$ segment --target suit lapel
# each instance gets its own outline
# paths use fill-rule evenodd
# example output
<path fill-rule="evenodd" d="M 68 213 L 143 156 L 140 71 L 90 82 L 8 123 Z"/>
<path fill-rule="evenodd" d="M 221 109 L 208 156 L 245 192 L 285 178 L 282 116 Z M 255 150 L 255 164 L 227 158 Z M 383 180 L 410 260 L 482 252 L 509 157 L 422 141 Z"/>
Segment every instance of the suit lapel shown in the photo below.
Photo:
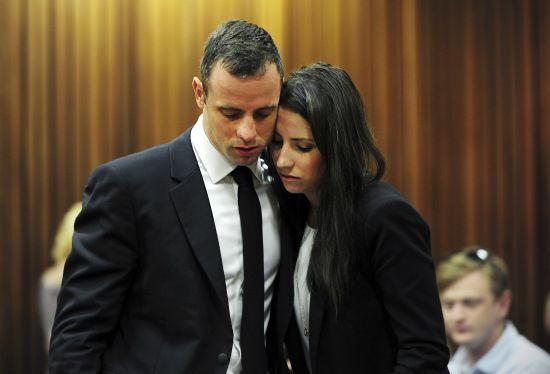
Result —
<path fill-rule="evenodd" d="M 173 141 L 170 145 L 171 173 L 173 178 L 180 182 L 171 191 L 171 197 L 175 206 L 179 220 L 188 239 L 191 247 L 199 263 L 213 287 L 229 318 L 228 303 L 223 265 L 213 217 L 208 197 L 196 158 L 191 145 L 190 129 L 181 136 Z"/>
<path fill-rule="evenodd" d="M 279 329 L 278 333 L 282 340 L 283 339 L 290 320 L 293 308 L 293 264 L 293 243 L 290 237 L 290 235 L 287 222 L 281 222 L 280 237 L 281 253 L 278 278 L 279 276 L 279 287 L 278 291 L 279 309 Z"/>

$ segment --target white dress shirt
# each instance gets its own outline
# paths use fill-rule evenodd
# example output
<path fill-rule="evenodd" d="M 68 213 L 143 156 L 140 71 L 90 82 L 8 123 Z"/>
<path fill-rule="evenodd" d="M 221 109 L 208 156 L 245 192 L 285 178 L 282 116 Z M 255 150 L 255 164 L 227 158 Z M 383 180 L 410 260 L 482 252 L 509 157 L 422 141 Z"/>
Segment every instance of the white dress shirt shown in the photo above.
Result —
<path fill-rule="evenodd" d="M 237 374 L 241 372 L 240 332 L 242 311 L 243 260 L 242 253 L 243 246 L 237 195 L 238 191 L 238 186 L 229 174 L 236 166 L 222 155 L 212 144 L 205 133 L 201 114 L 191 132 L 191 141 L 195 155 L 197 159 L 208 196 L 214 220 L 223 266 L 233 334 L 233 345 L 227 374 Z M 264 334 L 268 324 L 275 277 L 277 273 L 280 257 L 280 244 L 277 202 L 273 193 L 267 173 L 262 160 L 258 159 L 257 163 L 248 165 L 255 176 L 254 183 L 262 211 L 262 225 L 264 260 Z"/>

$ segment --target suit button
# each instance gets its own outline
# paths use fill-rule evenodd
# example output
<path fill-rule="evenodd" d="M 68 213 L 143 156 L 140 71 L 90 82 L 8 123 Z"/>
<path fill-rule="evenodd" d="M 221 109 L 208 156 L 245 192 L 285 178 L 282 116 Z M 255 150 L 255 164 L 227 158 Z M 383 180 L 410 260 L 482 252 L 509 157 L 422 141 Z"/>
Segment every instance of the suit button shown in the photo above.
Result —
<path fill-rule="evenodd" d="M 217 356 L 217 360 L 220 365 L 226 364 L 228 361 L 228 355 L 225 353 L 221 353 Z"/>

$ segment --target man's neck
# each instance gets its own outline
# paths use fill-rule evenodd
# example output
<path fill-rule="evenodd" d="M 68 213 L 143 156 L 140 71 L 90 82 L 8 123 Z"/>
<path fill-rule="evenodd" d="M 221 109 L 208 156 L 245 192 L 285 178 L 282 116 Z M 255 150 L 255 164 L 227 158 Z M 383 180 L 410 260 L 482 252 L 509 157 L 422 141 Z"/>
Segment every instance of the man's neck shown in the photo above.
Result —
<path fill-rule="evenodd" d="M 495 328 L 486 340 L 482 344 L 477 347 L 473 348 L 467 348 L 468 356 L 473 366 L 485 355 L 492 349 L 497 342 L 501 336 L 504 330 L 506 324 L 505 320 L 497 326 Z"/>

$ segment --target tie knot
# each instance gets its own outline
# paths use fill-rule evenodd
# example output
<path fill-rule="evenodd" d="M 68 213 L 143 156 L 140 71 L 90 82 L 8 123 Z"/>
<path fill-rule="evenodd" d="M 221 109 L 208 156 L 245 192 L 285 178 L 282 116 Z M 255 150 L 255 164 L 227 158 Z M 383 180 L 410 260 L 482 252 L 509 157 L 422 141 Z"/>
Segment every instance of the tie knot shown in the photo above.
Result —
<path fill-rule="evenodd" d="M 242 166 L 238 166 L 238 167 L 234 169 L 231 173 L 232 176 L 235 181 L 239 186 L 240 187 L 246 187 L 253 188 L 253 185 L 252 172 L 248 167 Z"/>

